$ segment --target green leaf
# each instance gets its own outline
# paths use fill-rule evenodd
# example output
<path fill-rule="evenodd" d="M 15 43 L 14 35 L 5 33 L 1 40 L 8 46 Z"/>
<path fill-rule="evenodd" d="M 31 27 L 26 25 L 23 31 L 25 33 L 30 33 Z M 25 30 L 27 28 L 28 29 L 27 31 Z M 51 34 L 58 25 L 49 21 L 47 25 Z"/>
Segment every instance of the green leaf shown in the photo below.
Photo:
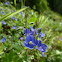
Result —
<path fill-rule="evenodd" d="M 14 0 L 14 4 L 16 7 L 16 0 Z"/>
<path fill-rule="evenodd" d="M 7 19 L 20 12 L 27 9 L 29 7 L 24 7 L 26 8 L 23 8 L 17 11 L 10 14 L 8 14 L 4 16 L 0 19 L 0 21 L 3 20 Z"/>
<path fill-rule="evenodd" d="M 0 56 L 3 52 L 3 45 L 0 41 Z"/>
<path fill-rule="evenodd" d="M 0 22 L 0 31 L 2 27 L 2 22 Z"/>
<path fill-rule="evenodd" d="M 0 33 L 1 35 L 2 24 L 2 22 L 0 22 Z M 1 36 L 0 34 L 0 38 L 1 40 Z"/>
<path fill-rule="evenodd" d="M 37 19 L 35 15 L 28 20 L 28 24 L 30 24 L 32 22 L 34 22 L 34 24 Z"/>

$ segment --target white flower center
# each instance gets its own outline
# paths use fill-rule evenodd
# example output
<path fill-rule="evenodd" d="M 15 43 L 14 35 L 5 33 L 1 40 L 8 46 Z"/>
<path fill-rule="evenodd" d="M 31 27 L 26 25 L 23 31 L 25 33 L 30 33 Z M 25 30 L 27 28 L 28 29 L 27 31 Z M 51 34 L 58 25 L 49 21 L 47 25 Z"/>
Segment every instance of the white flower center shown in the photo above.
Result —
<path fill-rule="evenodd" d="M 32 41 L 30 41 L 29 44 L 32 44 Z"/>

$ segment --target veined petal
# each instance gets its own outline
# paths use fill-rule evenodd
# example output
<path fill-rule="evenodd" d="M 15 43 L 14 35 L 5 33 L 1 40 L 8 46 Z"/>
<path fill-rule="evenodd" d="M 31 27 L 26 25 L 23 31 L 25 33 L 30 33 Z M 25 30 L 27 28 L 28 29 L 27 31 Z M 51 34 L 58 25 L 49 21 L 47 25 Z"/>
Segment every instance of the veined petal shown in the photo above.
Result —
<path fill-rule="evenodd" d="M 29 49 L 33 49 L 34 47 L 33 43 L 32 45 L 31 43 L 29 46 Z"/>
<path fill-rule="evenodd" d="M 48 48 L 46 44 L 41 44 L 41 48 L 43 49 L 42 52 L 46 52 L 47 47 Z"/>
<path fill-rule="evenodd" d="M 28 43 L 31 41 L 34 41 L 34 36 L 30 35 L 26 37 L 25 41 Z"/>
<path fill-rule="evenodd" d="M 29 43 L 24 43 L 25 48 L 26 47 L 29 47 Z"/>
<path fill-rule="evenodd" d="M 41 45 L 41 41 L 39 39 L 37 46 L 38 47 L 42 46 Z"/>

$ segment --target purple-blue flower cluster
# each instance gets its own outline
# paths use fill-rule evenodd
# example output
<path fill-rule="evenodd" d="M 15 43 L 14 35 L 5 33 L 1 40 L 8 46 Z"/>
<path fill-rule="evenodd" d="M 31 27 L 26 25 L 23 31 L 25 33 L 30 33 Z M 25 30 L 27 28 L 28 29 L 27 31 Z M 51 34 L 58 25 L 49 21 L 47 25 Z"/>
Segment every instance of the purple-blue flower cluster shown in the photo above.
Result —
<path fill-rule="evenodd" d="M 12 17 L 12 19 L 18 21 L 18 19 L 14 17 Z"/>
<path fill-rule="evenodd" d="M 37 31 L 34 27 L 28 26 L 30 27 L 30 31 L 29 29 L 25 29 L 25 35 L 27 36 L 24 42 L 24 46 L 30 49 L 34 49 L 35 45 L 37 47 L 35 48 L 42 52 L 42 56 L 45 57 L 44 51 L 45 53 L 48 47 L 47 46 L 47 45 L 41 42 L 41 37 L 44 37 L 45 35 L 45 33 L 42 33 L 41 28 L 37 29 Z M 37 40 L 36 34 L 38 36 L 40 40 Z"/>
<path fill-rule="evenodd" d="M 8 0 L 5 4 L 5 5 L 9 5 L 10 3 Z"/>

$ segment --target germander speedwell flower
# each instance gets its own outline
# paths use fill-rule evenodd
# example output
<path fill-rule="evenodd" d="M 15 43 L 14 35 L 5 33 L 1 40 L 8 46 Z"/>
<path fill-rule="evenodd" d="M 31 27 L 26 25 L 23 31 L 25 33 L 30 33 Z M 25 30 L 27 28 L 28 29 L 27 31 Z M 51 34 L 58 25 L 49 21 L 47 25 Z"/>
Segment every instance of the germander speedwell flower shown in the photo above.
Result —
<path fill-rule="evenodd" d="M 4 15 L 6 14 L 2 11 L 1 13 Z"/>
<path fill-rule="evenodd" d="M 1 24 L 6 25 L 6 22 L 4 21 L 1 22 L 3 23 Z"/>
<path fill-rule="evenodd" d="M 37 43 L 37 40 L 33 37 L 35 36 L 30 35 L 28 36 L 27 36 L 24 42 L 24 46 L 30 48 L 28 49 L 33 49 L 35 45 L 36 47 Z"/>
<path fill-rule="evenodd" d="M 3 44 L 4 43 L 6 42 L 6 38 L 4 37 L 2 40 Z"/>
<path fill-rule="evenodd" d="M 41 40 L 40 42 L 41 38 L 45 36 L 45 33 L 42 33 L 41 28 L 35 29 L 36 26 L 34 25 L 33 27 L 29 26 L 30 28 L 30 30 L 28 29 L 25 30 L 25 35 L 27 36 L 24 42 L 24 46 L 30 49 L 33 49 L 35 45 L 37 47 L 35 48 L 42 52 L 42 56 L 45 57 L 45 56 L 44 52 L 45 53 L 47 49 L 48 48 L 46 44 L 42 43 L 41 44 Z M 40 38 L 40 40 L 37 40 L 37 38 Z"/>
<path fill-rule="evenodd" d="M 18 27 L 14 26 L 13 25 L 12 29 L 16 29 Z"/>
<path fill-rule="evenodd" d="M 41 43 L 41 41 L 39 40 L 37 45 L 37 49 L 42 52 L 46 52 L 47 48 L 48 48 L 46 44 Z"/>

